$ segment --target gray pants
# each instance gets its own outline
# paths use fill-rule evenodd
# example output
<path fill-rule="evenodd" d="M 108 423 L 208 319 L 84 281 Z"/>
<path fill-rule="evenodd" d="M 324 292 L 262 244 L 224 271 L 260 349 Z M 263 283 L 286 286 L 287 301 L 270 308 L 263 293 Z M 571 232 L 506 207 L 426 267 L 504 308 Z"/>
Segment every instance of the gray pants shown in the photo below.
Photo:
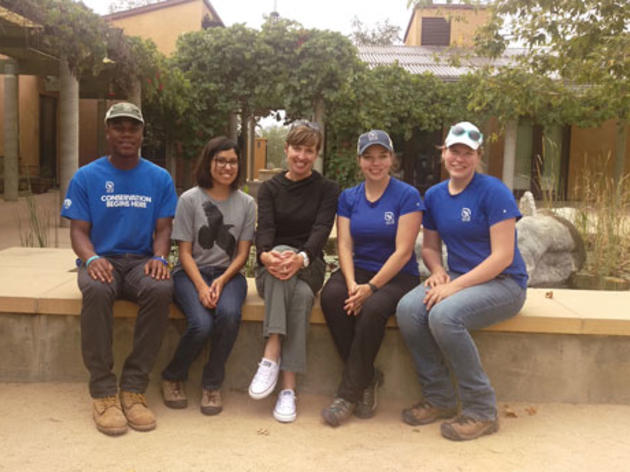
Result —
<path fill-rule="evenodd" d="M 92 398 L 98 398 L 115 395 L 118 390 L 115 375 L 112 371 L 113 365 L 112 345 L 113 339 L 113 303 L 118 298 L 123 298 L 138 303 L 139 309 L 134 328 L 133 350 L 126 360 L 122 370 L 120 385 L 122 390 L 140 393 L 145 392 L 149 379 L 149 374 L 154 365 L 168 321 L 169 307 L 172 296 L 172 279 L 158 281 L 144 274 L 144 266 L 149 258 L 142 256 L 128 255 L 106 257 L 114 266 L 112 283 L 104 283 L 91 278 L 84 267 L 79 268 L 78 281 L 83 297 L 81 320 L 82 353 L 84 362 L 90 374 L 89 388 Z"/>
<path fill-rule="evenodd" d="M 319 258 L 315 258 L 306 269 L 302 269 L 294 276 L 287 280 L 279 280 L 268 273 L 264 267 L 260 266 L 256 268 L 256 285 L 258 293 L 265 301 L 265 309 L 263 325 L 263 335 L 266 339 L 272 334 L 278 334 L 282 336 L 281 370 L 300 373 L 306 373 L 306 342 L 309 325 L 309 321 L 315 294 L 323 284 L 325 269 L 325 262 Z M 295 250 L 293 247 L 281 245 L 273 248 L 278 251 Z"/>

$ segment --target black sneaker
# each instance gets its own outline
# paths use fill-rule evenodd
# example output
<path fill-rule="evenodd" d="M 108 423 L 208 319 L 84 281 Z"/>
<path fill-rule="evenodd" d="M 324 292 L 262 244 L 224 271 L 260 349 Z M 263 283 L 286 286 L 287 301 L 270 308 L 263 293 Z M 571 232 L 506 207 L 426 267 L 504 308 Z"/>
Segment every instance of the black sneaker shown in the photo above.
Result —
<path fill-rule="evenodd" d="M 339 397 L 335 398 L 330 406 L 322 410 L 321 415 L 325 422 L 331 426 L 336 427 L 351 416 L 355 408 L 356 404 L 350 402 L 342 398 Z"/>
<path fill-rule="evenodd" d="M 377 391 L 379 386 L 383 385 L 384 379 L 384 375 L 380 370 L 375 368 L 373 379 L 369 386 L 363 391 L 362 396 L 354 411 L 354 415 L 362 419 L 367 419 L 373 417 L 378 404 L 377 395 Z"/>

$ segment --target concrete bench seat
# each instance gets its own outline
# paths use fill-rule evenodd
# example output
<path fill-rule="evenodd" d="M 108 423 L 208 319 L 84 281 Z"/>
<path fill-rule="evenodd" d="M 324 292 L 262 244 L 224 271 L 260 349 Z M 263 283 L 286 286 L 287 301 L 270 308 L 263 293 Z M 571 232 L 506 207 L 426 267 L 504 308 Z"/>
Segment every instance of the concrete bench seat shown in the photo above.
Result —
<path fill-rule="evenodd" d="M 474 333 L 484 364 L 500 397 L 514 400 L 630 403 L 630 292 L 583 291 L 563 289 L 528 289 L 527 301 L 520 313 L 511 319 Z M 22 360 L 8 366 L 0 364 L 0 380 L 66 380 L 86 377 L 80 361 L 78 316 L 81 308 L 81 296 L 76 279 L 75 257 L 71 249 L 10 248 L 0 251 L 0 334 L 0 357 L 10 356 L 19 351 Z M 264 301 L 258 296 L 253 279 L 248 279 L 248 294 L 243 310 L 243 325 L 229 364 L 236 372 L 226 381 L 231 388 L 245 389 L 262 349 L 259 323 L 263 320 Z M 341 373 L 341 366 L 317 300 L 313 310 L 309 338 L 309 372 L 302 387 L 314 393 L 331 393 Z M 418 389 L 409 356 L 397 329 L 389 329 L 376 362 L 397 382 L 386 384 L 385 391 L 394 396 L 415 398 Z M 137 305 L 127 301 L 117 301 L 114 308 L 115 328 L 127 333 L 125 341 L 115 346 L 116 364 L 128 353 Z M 176 321 L 167 334 L 157 369 L 170 359 L 185 323 L 181 312 L 172 304 L 170 315 Z M 387 326 L 396 328 L 396 317 L 391 317 Z M 38 358 L 34 363 L 29 360 L 32 355 Z M 29 323 L 22 314 L 34 319 Z M 27 349 L 34 345 L 34 354 Z"/>
<path fill-rule="evenodd" d="M 535 289 L 529 288 L 525 305 L 516 317 L 483 330 L 490 331 L 531 333 L 584 334 L 630 336 L 630 291 L 610 292 L 561 289 Z M 13 313 L 63 315 L 80 315 L 81 295 L 76 281 L 75 256 L 70 249 L 48 249 L 10 248 L 0 252 L 0 266 L 3 270 L 0 274 L 0 312 Z M 253 279 L 248 278 L 248 294 L 243 311 L 243 321 L 263 321 L 264 301 L 258 296 Z M 114 317 L 129 318 L 136 316 L 137 306 L 131 302 L 120 300 L 115 303 Z M 326 323 L 317 300 L 311 318 L 311 323 L 318 324 Z M 175 319 L 183 318 L 182 312 L 172 304 L 170 316 Z M 391 317 L 387 326 L 396 327 L 395 317 Z"/>

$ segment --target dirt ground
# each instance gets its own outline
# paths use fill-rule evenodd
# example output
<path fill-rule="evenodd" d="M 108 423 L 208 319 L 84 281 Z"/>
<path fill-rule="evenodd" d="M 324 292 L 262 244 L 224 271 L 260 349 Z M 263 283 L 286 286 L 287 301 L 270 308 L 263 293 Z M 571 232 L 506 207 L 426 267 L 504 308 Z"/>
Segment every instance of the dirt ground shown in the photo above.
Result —
<path fill-rule="evenodd" d="M 241 392 L 225 392 L 225 412 L 215 417 L 205 417 L 198 410 L 199 398 L 198 392 L 191 392 L 188 410 L 169 410 L 161 403 L 157 387 L 153 384 L 148 393 L 149 401 L 158 415 L 158 427 L 154 432 L 142 433 L 131 430 L 121 437 L 113 438 L 99 433 L 93 426 L 87 387 L 80 383 L 0 383 L 0 471 L 118 471 L 123 472 L 166 471 L 259 471 L 282 470 L 319 471 L 550 471 L 626 471 L 630 469 L 630 406 L 501 403 L 501 429 L 498 434 L 463 443 L 456 443 L 440 438 L 438 424 L 411 428 L 400 421 L 400 404 L 386 402 L 380 405 L 377 415 L 371 420 L 354 419 L 334 430 L 320 421 L 319 411 L 330 399 L 308 395 L 299 398 L 297 422 L 286 425 L 278 423 L 270 416 L 274 398 L 254 402 Z"/>

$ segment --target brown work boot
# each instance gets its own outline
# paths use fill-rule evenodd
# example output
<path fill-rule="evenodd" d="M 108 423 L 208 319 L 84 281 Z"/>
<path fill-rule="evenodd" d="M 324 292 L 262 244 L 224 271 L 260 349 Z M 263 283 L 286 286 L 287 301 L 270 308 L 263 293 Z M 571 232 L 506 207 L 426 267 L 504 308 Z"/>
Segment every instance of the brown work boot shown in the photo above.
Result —
<path fill-rule="evenodd" d="M 413 426 L 424 425 L 432 423 L 440 419 L 445 419 L 454 417 L 457 413 L 457 409 L 455 407 L 451 408 L 438 408 L 423 400 L 417 403 L 411 407 L 407 408 L 402 411 L 402 418 L 404 422 Z"/>
<path fill-rule="evenodd" d="M 177 409 L 182 409 L 187 407 L 187 399 L 184 387 L 184 383 L 181 381 L 172 381 L 164 379 L 162 382 L 162 391 L 164 403 L 167 407 Z"/>
<path fill-rule="evenodd" d="M 126 416 L 129 426 L 138 431 L 148 431 L 153 430 L 156 426 L 156 419 L 154 414 L 148 407 L 144 394 L 135 392 L 121 391 L 120 394 L 120 398 L 125 416 Z"/>
<path fill-rule="evenodd" d="M 127 420 L 123 414 L 120 402 L 117 395 L 100 398 L 93 398 L 93 417 L 98 430 L 105 434 L 114 436 L 124 434 L 127 430 Z"/>
<path fill-rule="evenodd" d="M 475 439 L 483 435 L 491 434 L 497 432 L 499 428 L 498 419 L 483 421 L 464 416 L 459 416 L 456 418 L 445 422 L 441 424 L 441 432 L 442 436 L 448 439 L 456 441 L 470 440 Z"/>
<path fill-rule="evenodd" d="M 219 414 L 222 410 L 222 399 L 220 390 L 212 390 L 202 389 L 202 395 L 200 407 L 201 412 L 206 415 L 214 415 Z"/>

